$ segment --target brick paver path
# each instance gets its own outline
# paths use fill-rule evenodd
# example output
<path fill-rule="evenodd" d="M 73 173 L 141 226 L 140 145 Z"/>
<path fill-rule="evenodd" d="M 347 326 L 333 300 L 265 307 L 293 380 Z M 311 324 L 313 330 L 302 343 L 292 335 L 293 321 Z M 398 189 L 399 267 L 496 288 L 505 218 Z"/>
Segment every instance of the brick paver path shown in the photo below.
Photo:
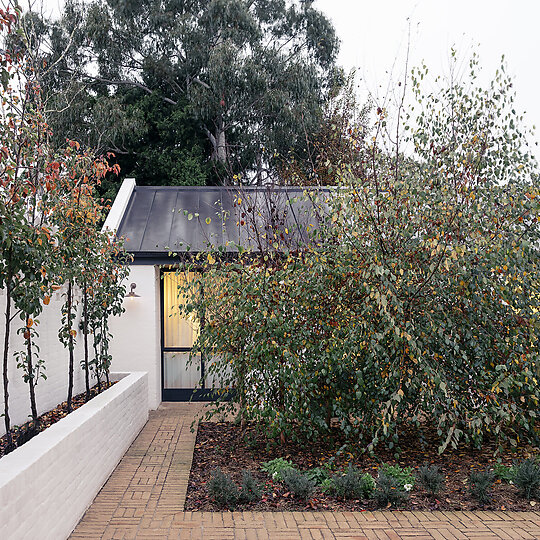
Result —
<path fill-rule="evenodd" d="M 405 539 L 521 539 L 540 540 L 540 512 L 534 512 L 334 512 L 215 512 L 184 512 L 184 504 L 196 433 L 191 433 L 190 426 L 195 416 L 200 410 L 200 405 L 181 403 L 163 403 L 158 410 L 150 413 L 150 419 L 83 517 L 70 538 L 77 539 L 191 539 L 214 540 L 237 539 L 249 540 L 324 539 L 389 540 Z"/>

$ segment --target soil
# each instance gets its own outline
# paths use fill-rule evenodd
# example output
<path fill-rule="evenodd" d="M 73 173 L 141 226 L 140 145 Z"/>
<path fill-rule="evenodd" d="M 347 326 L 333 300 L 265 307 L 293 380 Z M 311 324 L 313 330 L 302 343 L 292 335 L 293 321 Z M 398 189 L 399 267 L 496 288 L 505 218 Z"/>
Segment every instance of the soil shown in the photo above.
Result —
<path fill-rule="evenodd" d="M 261 463 L 280 457 L 290 460 L 298 468 L 304 471 L 327 463 L 333 456 L 335 471 L 343 471 L 349 463 L 377 478 L 377 471 L 381 463 L 417 468 L 425 464 L 437 464 L 446 477 L 445 488 L 436 496 L 429 495 L 417 482 L 407 501 L 400 506 L 398 510 L 487 510 L 530 511 L 540 509 L 540 501 L 527 501 L 520 496 L 515 486 L 499 480 L 494 483 L 490 502 L 483 506 L 470 497 L 468 486 L 468 478 L 472 470 L 483 470 L 497 463 L 495 442 L 484 443 L 482 449 L 467 447 L 448 449 L 440 456 L 437 451 L 438 441 L 436 434 L 426 436 L 422 445 L 417 434 L 409 433 L 400 440 L 401 454 L 397 460 L 393 451 L 377 447 L 375 457 L 350 448 L 339 455 L 338 451 L 343 444 L 337 432 L 333 440 L 314 442 L 304 445 L 289 443 L 282 445 L 267 439 L 254 425 L 248 426 L 243 433 L 240 426 L 229 422 L 199 424 L 188 488 L 185 510 L 214 511 L 224 510 L 209 497 L 206 486 L 211 470 L 218 467 L 239 485 L 244 469 L 251 472 L 263 490 L 263 496 L 259 502 L 239 505 L 234 509 L 257 511 L 362 511 L 378 509 L 375 500 L 341 500 L 318 490 L 308 503 L 295 498 L 284 485 L 271 479 L 261 468 Z M 527 447 L 507 449 L 500 457 L 504 465 L 511 466 L 514 461 L 537 455 L 539 448 Z"/>
<path fill-rule="evenodd" d="M 13 446 L 8 449 L 8 440 L 6 434 L 0 438 L 0 459 L 5 455 L 19 447 L 50 426 L 69 414 L 67 410 L 67 401 L 59 404 L 53 409 L 45 413 L 38 417 L 38 424 L 37 429 L 32 420 L 26 423 L 18 426 L 12 426 L 12 432 Z M 86 403 L 86 391 L 72 398 L 72 411 L 77 409 Z M 90 389 L 90 399 L 99 394 L 97 384 Z M 115 384 L 115 382 L 111 382 L 108 386 L 105 382 L 101 384 L 101 392 Z"/>

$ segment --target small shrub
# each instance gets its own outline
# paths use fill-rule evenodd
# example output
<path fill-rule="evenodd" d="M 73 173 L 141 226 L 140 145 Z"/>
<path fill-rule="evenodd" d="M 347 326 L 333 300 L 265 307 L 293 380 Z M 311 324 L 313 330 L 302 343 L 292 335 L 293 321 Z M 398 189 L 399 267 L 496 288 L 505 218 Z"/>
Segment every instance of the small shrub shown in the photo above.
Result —
<path fill-rule="evenodd" d="M 334 485 L 332 480 L 331 478 L 327 478 L 321 483 L 320 488 L 323 493 L 326 493 L 331 491 L 334 489 Z"/>
<path fill-rule="evenodd" d="M 476 500 L 482 504 L 488 503 L 490 499 L 492 486 L 496 478 L 494 473 L 487 469 L 483 471 L 473 471 L 470 476 L 469 481 L 470 482 L 469 489 L 471 494 Z"/>
<path fill-rule="evenodd" d="M 239 501 L 245 503 L 250 503 L 259 501 L 261 498 L 261 490 L 258 484 L 250 471 L 244 471 L 242 477 L 241 489 L 239 496 Z"/>
<path fill-rule="evenodd" d="M 220 468 L 212 469 L 210 480 L 208 481 L 207 488 L 209 495 L 221 506 L 227 508 L 234 508 L 239 500 L 240 493 L 236 485 L 229 476 L 223 473 Z"/>
<path fill-rule="evenodd" d="M 415 482 L 415 476 L 412 467 L 401 468 L 399 465 L 392 466 L 388 464 L 384 464 L 381 466 L 381 470 L 385 475 L 394 479 L 397 481 L 401 489 L 407 491 L 411 491 L 414 486 Z"/>
<path fill-rule="evenodd" d="M 314 492 L 316 484 L 308 475 L 293 468 L 282 470 L 281 474 L 283 481 L 289 490 L 297 497 L 306 500 L 308 500 Z"/>
<path fill-rule="evenodd" d="M 522 496 L 529 500 L 538 496 L 540 496 L 540 465 L 536 463 L 534 459 L 527 459 L 515 467 L 514 483 L 518 488 Z"/>
<path fill-rule="evenodd" d="M 362 474 L 356 469 L 350 466 L 344 475 L 337 475 L 332 478 L 332 489 L 338 497 L 346 499 L 354 499 L 367 498 L 371 495 L 375 488 L 375 481 L 371 475 L 367 474 Z"/>
<path fill-rule="evenodd" d="M 330 468 L 327 466 L 321 466 L 323 467 L 318 467 L 310 470 L 306 473 L 310 479 L 314 481 L 316 485 L 321 485 L 330 478 Z"/>
<path fill-rule="evenodd" d="M 508 483 L 513 482 L 515 474 L 515 467 L 506 466 L 500 463 L 496 463 L 494 467 L 494 473 L 497 478 Z"/>
<path fill-rule="evenodd" d="M 275 480 L 279 481 L 283 481 L 282 473 L 286 470 L 294 469 L 293 463 L 284 458 L 276 458 L 268 462 L 266 462 L 261 465 L 261 469 L 264 471 Z"/>
<path fill-rule="evenodd" d="M 374 492 L 374 496 L 379 506 L 386 507 L 389 503 L 393 506 L 398 506 L 407 500 L 408 494 L 402 487 L 399 481 L 393 477 L 386 474 L 382 471 L 379 471 L 379 475 L 376 481 L 376 489 Z"/>
<path fill-rule="evenodd" d="M 430 494 L 435 495 L 440 491 L 445 481 L 445 478 L 441 471 L 439 467 L 435 465 L 425 465 L 420 467 L 418 471 L 417 478 L 420 483 Z"/>

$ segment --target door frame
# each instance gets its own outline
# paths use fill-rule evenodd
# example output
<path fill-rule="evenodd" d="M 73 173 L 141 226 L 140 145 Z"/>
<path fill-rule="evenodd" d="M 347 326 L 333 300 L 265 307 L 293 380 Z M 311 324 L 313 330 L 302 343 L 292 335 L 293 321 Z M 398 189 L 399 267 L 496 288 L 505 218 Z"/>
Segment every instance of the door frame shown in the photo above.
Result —
<path fill-rule="evenodd" d="M 181 402 L 194 401 L 196 402 L 213 400 L 214 390 L 205 387 L 205 367 L 204 354 L 201 354 L 201 378 L 203 382 L 203 387 L 195 389 L 183 388 L 164 388 L 164 352 L 191 352 L 193 348 L 187 347 L 165 347 L 164 332 L 164 281 L 163 277 L 165 273 L 174 272 L 177 270 L 160 268 L 160 285 L 159 289 L 160 297 L 160 339 L 161 373 L 161 393 L 162 401 L 169 402 Z"/>

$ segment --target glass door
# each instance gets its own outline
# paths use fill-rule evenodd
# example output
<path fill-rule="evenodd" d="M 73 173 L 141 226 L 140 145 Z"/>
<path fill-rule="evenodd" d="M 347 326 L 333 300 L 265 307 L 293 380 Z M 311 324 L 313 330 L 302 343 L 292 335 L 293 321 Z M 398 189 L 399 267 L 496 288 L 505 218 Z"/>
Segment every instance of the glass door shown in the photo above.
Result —
<path fill-rule="evenodd" d="M 184 286 L 184 279 L 193 279 L 194 273 L 187 274 L 181 273 L 177 274 L 173 271 L 163 271 L 162 277 L 162 401 L 180 401 L 208 399 L 208 392 L 205 388 L 204 379 L 204 360 L 200 354 L 192 356 L 192 347 L 199 333 L 200 323 L 197 318 L 187 319 L 180 315 L 179 305 L 186 300 L 179 293 L 179 287 Z"/>

